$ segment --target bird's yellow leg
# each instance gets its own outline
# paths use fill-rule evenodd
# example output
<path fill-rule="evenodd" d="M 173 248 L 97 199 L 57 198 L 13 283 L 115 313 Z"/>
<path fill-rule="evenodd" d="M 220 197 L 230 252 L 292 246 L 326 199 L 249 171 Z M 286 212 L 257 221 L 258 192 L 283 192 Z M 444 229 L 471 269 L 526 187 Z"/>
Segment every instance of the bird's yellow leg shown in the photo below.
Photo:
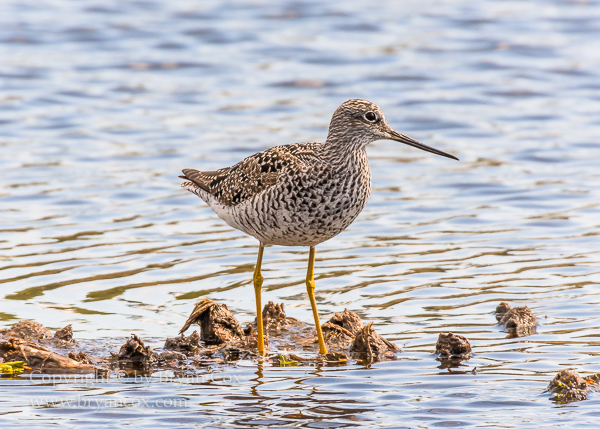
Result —
<path fill-rule="evenodd" d="M 315 289 L 314 272 L 315 249 L 314 245 L 310 247 L 308 265 L 306 281 L 307 289 L 308 294 L 311 305 L 315 323 L 319 345 L 319 350 L 320 354 L 327 354 L 327 350 L 323 336 L 314 294 Z"/>
<path fill-rule="evenodd" d="M 257 347 L 259 355 L 264 355 L 265 346 L 264 348 L 263 323 L 262 313 L 261 294 L 261 287 L 264 279 L 261 273 L 261 267 L 264 247 L 261 242 L 259 249 L 257 261 L 253 277 L 253 281 L 255 292 L 257 331 Z"/>

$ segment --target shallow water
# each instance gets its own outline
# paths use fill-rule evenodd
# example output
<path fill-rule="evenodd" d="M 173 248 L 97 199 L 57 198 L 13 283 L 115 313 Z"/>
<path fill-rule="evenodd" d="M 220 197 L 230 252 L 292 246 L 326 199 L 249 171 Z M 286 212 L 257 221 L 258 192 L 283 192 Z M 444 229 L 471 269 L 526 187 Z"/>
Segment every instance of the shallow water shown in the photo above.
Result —
<path fill-rule="evenodd" d="M 274 368 L 247 361 L 197 380 L 179 380 L 164 372 L 146 380 L 0 380 L 2 426 L 109 425 L 161 426 L 410 427 L 597 427 L 600 394 L 591 394 L 588 401 L 558 406 L 543 391 L 558 369 L 571 368 L 584 375 L 600 372 L 600 228 L 600 5 L 599 1 L 461 2 L 440 1 L 367 3 L 363 1 L 301 2 L 190 2 L 6 1 L 0 4 L 0 277 L 2 292 L 0 318 L 5 325 L 32 318 L 54 329 L 72 323 L 76 338 L 106 342 L 116 351 L 125 337 L 134 332 L 158 348 L 166 336 L 175 336 L 200 296 L 224 302 L 242 323 L 253 319 L 254 300 L 251 280 L 257 242 L 224 224 L 202 201 L 178 187 L 181 167 L 215 170 L 275 144 L 324 140 L 332 111 L 347 98 L 366 98 L 380 105 L 393 128 L 459 157 L 459 163 L 384 140 L 369 147 L 374 189 L 368 206 L 348 230 L 317 248 L 317 298 L 322 320 L 347 307 L 375 325 L 379 333 L 404 348 L 398 359 L 369 366 Z M 309 322 L 312 318 L 305 290 L 306 248 L 269 247 L 264 253 L 264 301 L 284 302 L 288 315 Z M 451 331 L 469 337 L 476 355 L 462 369 L 478 374 L 449 374 L 432 355 L 438 333 Z M 493 309 L 500 300 L 531 307 L 541 320 L 536 335 L 510 340 L 495 324 Z"/>

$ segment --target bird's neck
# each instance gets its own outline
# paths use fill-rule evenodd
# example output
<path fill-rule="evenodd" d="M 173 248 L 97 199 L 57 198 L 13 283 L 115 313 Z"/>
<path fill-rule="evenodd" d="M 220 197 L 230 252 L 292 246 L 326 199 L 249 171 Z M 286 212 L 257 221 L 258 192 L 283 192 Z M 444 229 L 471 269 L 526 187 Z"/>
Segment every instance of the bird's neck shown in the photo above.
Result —
<path fill-rule="evenodd" d="M 325 144 L 326 145 L 339 150 L 349 152 L 364 150 L 373 140 L 370 136 L 364 135 L 358 135 L 352 132 L 350 127 L 339 128 L 341 127 L 330 127 Z"/>
<path fill-rule="evenodd" d="M 330 165 L 344 169 L 350 169 L 369 170 L 369 166 L 366 151 L 366 146 L 369 144 L 356 140 L 347 140 L 343 142 L 337 141 L 331 141 L 328 139 L 323 145 L 325 155 Z"/>

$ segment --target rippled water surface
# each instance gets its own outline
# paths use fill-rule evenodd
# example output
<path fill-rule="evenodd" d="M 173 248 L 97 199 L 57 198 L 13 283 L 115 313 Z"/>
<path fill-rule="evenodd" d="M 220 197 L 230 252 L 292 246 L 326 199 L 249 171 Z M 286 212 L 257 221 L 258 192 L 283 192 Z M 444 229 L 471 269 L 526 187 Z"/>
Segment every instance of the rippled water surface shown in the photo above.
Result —
<path fill-rule="evenodd" d="M 179 187 L 178 172 L 186 166 L 208 170 L 231 165 L 248 155 L 276 144 L 324 140 L 332 111 L 347 98 L 366 98 L 378 104 L 395 129 L 460 157 L 459 163 L 385 140 L 369 146 L 374 188 L 368 206 L 348 230 L 317 248 L 317 297 L 322 320 L 347 307 L 375 325 L 379 333 L 404 348 L 398 359 L 369 366 L 275 368 L 244 361 L 213 378 L 192 382 L 165 382 L 156 374 L 152 382 L 48 383 L 2 379 L 1 426 L 97 425 L 275 427 L 598 427 L 600 393 L 568 406 L 555 405 L 543 391 L 558 369 L 571 368 L 583 375 L 600 372 L 600 2 L 594 1 L 467 2 L 455 1 L 386 2 L 342 1 L 319 2 L 53 1 L 5 1 L 0 6 L 0 318 L 5 326 L 29 318 L 55 329 L 72 323 L 77 339 L 106 341 L 116 351 L 125 337 L 134 332 L 157 347 L 179 330 L 196 301 L 203 296 L 225 303 L 241 322 L 253 320 L 254 300 L 251 277 L 257 250 L 256 241 L 225 225 L 202 201 Z M 284 302 L 288 315 L 309 322 L 312 317 L 305 290 L 306 248 L 267 247 L 264 255 L 264 301 Z M 448 373 L 432 355 L 438 333 L 451 331 L 469 337 L 476 353 L 463 369 L 477 374 Z M 493 310 L 500 300 L 531 307 L 541 320 L 535 336 L 511 339 L 495 324 Z M 67 407 L 46 402 L 83 401 Z"/>

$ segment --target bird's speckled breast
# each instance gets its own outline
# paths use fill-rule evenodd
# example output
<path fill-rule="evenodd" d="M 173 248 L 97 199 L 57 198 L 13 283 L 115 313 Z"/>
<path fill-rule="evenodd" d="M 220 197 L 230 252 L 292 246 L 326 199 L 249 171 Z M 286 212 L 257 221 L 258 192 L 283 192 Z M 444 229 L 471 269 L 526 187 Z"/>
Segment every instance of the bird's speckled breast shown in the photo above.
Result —
<path fill-rule="evenodd" d="M 363 149 L 358 153 L 349 154 L 345 160 L 323 160 L 314 164 L 302 175 L 281 175 L 277 181 L 277 185 L 258 194 L 244 203 L 229 208 L 233 213 L 220 213 L 216 210 L 217 214 L 232 226 L 255 237 L 264 244 L 270 244 L 292 246 L 314 246 L 335 236 L 348 227 L 360 213 L 368 201 L 371 189 L 371 174 L 366 153 Z"/>

